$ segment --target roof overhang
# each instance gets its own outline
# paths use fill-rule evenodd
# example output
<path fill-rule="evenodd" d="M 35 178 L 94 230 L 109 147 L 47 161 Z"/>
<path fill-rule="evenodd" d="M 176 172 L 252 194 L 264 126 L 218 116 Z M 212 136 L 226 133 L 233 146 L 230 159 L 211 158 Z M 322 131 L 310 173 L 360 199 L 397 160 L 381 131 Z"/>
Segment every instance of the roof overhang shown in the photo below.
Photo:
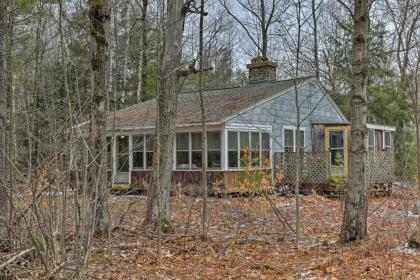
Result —
<path fill-rule="evenodd" d="M 396 131 L 396 127 L 390 126 L 381 125 L 375 124 L 367 124 L 367 128 L 370 129 L 381 130 L 386 131 L 390 131 L 394 132 Z"/>

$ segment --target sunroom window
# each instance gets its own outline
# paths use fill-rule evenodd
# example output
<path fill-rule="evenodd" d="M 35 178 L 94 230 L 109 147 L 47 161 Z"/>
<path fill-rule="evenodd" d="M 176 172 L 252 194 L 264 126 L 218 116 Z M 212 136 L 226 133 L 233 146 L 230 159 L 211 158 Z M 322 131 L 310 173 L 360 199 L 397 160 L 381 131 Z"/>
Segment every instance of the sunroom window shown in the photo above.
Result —
<path fill-rule="evenodd" d="M 151 168 L 153 164 L 153 160 L 154 144 L 154 136 L 152 135 L 145 135 L 146 141 L 146 168 Z"/>
<path fill-rule="evenodd" d="M 191 167 L 193 169 L 200 169 L 202 166 L 202 134 L 200 133 L 192 133 L 191 136 L 191 143 L 192 141 L 191 148 L 191 158 L 192 162 Z"/>
<path fill-rule="evenodd" d="M 228 131 L 228 167 L 233 168 L 244 167 L 249 164 L 253 166 L 269 166 L 270 154 L 270 137 L 268 133 L 260 132 L 244 132 Z"/>
<path fill-rule="evenodd" d="M 144 151 L 145 145 L 145 136 L 143 135 L 134 135 L 132 139 L 132 152 L 133 164 L 133 168 L 145 168 L 144 164 L 145 160 L 144 161 L 145 149 Z"/>
<path fill-rule="evenodd" d="M 212 168 L 216 169 L 220 169 L 221 167 L 221 133 L 219 132 L 209 132 L 207 133 L 208 145 L 208 150 L 207 154 L 208 168 L 212 169 Z"/>
<path fill-rule="evenodd" d="M 242 167 L 246 166 L 249 159 L 249 153 L 250 147 L 249 138 L 249 132 L 240 132 L 240 166 Z"/>
<path fill-rule="evenodd" d="M 189 134 L 187 133 L 179 133 L 177 134 L 176 135 L 176 168 L 179 169 L 189 169 L 190 165 L 189 164 Z"/>
<path fill-rule="evenodd" d="M 231 167 L 238 167 L 239 156 L 238 149 L 238 132 L 228 132 L 228 166 Z"/>
<path fill-rule="evenodd" d="M 176 169 L 202 169 L 202 133 L 176 133 Z M 209 169 L 221 169 L 221 132 L 207 132 L 207 165 Z"/>
<path fill-rule="evenodd" d="M 266 167 L 270 165 L 270 137 L 268 133 L 261 133 L 261 154 L 262 166 L 264 166 Z"/>

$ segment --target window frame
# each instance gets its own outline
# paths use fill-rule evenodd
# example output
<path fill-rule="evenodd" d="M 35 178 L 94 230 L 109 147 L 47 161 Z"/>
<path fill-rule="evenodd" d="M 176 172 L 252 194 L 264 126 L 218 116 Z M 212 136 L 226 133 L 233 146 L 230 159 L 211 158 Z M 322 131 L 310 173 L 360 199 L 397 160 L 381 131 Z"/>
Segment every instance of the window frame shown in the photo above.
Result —
<path fill-rule="evenodd" d="M 271 131 L 262 130 L 262 129 L 255 130 L 233 129 L 227 129 L 226 132 L 226 165 L 227 170 L 244 170 L 245 166 L 241 165 L 241 133 L 248 133 L 248 149 L 251 154 L 252 137 L 252 133 L 258 133 L 258 144 L 259 164 L 251 166 L 254 168 L 267 168 L 271 169 L 271 164 L 269 167 L 265 166 L 262 157 L 262 153 L 268 151 L 269 159 L 270 161 L 272 157 L 272 152 Z M 229 148 L 229 133 L 236 133 L 236 137 L 237 145 L 236 150 Z M 237 152 L 237 166 L 233 167 L 229 167 L 229 152 Z M 262 149 L 262 135 L 267 133 L 269 141 L 269 149 Z"/>
<path fill-rule="evenodd" d="M 293 132 L 293 151 L 291 152 L 295 153 L 296 151 L 296 137 L 297 127 L 295 126 L 283 126 L 282 131 L 283 132 L 282 139 L 282 150 L 284 154 L 285 152 L 285 141 L 286 143 L 285 135 L 286 137 L 285 132 L 287 130 L 292 130 Z M 303 132 L 303 138 L 302 147 L 299 148 L 304 150 L 302 151 L 304 152 L 306 151 L 307 143 L 306 131 L 305 127 L 301 127 L 300 126 L 299 131 Z"/>
<path fill-rule="evenodd" d="M 192 152 L 198 152 L 202 153 L 201 147 L 200 145 L 200 150 L 192 149 L 192 134 L 201 134 L 202 136 L 202 131 L 192 131 L 188 132 L 176 132 L 174 142 L 174 158 L 173 171 L 201 171 L 203 167 L 193 168 L 192 165 Z M 206 158 L 207 162 L 207 170 L 223 170 L 222 158 L 223 156 L 223 130 L 209 130 L 206 134 L 213 133 L 219 133 L 220 149 L 209 149 L 207 144 Z M 177 134 L 188 134 L 188 168 L 178 168 L 177 163 Z M 219 151 L 220 155 L 220 161 L 221 159 L 220 167 L 217 168 L 208 166 L 208 151 Z M 179 150 L 184 152 L 187 150 Z"/>
<path fill-rule="evenodd" d="M 152 134 L 145 134 L 139 133 L 141 134 L 131 134 L 132 144 L 130 151 L 130 156 L 132 157 L 131 164 L 131 170 L 134 171 L 148 171 L 152 169 L 152 165 L 147 165 L 147 153 L 152 153 L 152 157 L 153 157 L 154 149 L 151 151 L 147 149 L 147 143 L 149 140 L 153 141 L 153 140 L 149 139 L 154 137 L 154 135 Z M 139 137 L 143 138 L 143 160 L 142 158 L 143 163 L 143 167 L 134 167 L 134 152 L 139 151 L 134 149 L 134 141 L 135 137 Z"/>
<path fill-rule="evenodd" d="M 392 149 L 392 132 L 389 130 L 384 130 L 383 133 L 383 149 L 384 151 L 388 151 Z M 386 136 L 384 135 L 389 134 L 389 145 L 386 145 Z"/>
<path fill-rule="evenodd" d="M 376 130 L 372 128 L 368 128 L 368 141 L 367 148 L 368 146 L 368 151 L 375 151 L 376 149 Z M 373 139 L 373 146 L 371 145 L 370 144 L 369 132 L 371 131 L 372 131 Z"/>

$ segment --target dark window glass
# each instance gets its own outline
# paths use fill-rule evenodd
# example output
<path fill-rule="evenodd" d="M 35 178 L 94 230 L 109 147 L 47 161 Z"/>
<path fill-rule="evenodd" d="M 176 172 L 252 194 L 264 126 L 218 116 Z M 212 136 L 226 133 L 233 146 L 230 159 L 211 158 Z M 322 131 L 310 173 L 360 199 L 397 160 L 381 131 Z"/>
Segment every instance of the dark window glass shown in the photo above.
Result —
<path fill-rule="evenodd" d="M 233 151 L 228 151 L 228 166 L 231 167 L 238 167 L 238 151 L 236 150 L 231 150 Z"/>
<path fill-rule="evenodd" d="M 249 133 L 247 132 L 240 132 L 240 146 L 241 150 L 249 149 Z"/>
<path fill-rule="evenodd" d="M 294 150 L 294 130 L 290 129 L 284 129 L 284 151 L 287 152 L 293 152 Z"/>
<path fill-rule="evenodd" d="M 117 170 L 120 172 L 128 172 L 129 170 L 129 156 L 128 152 L 129 148 L 129 137 L 127 136 L 118 136 L 117 139 L 117 159 L 118 157 L 117 164 Z"/>
<path fill-rule="evenodd" d="M 389 131 L 384 131 L 384 148 L 385 150 L 389 150 L 391 147 L 391 132 Z"/>
<path fill-rule="evenodd" d="M 192 163 L 191 168 L 194 169 L 198 169 L 202 167 L 202 152 L 200 151 L 192 151 L 191 155 L 192 159 Z"/>
<path fill-rule="evenodd" d="M 237 150 L 238 146 L 238 133 L 236 132 L 229 132 L 228 135 L 228 149 L 231 150 Z"/>
<path fill-rule="evenodd" d="M 118 171 L 121 172 L 128 172 L 129 170 L 129 158 L 127 154 L 120 154 L 118 158 Z"/>
<path fill-rule="evenodd" d="M 238 161 L 238 132 L 228 132 L 228 167 L 237 167 L 239 166 Z"/>
<path fill-rule="evenodd" d="M 142 151 L 138 151 L 140 152 L 133 151 L 132 155 L 133 157 L 133 168 L 144 168 L 144 152 Z"/>
<path fill-rule="evenodd" d="M 375 130 L 373 129 L 369 129 L 368 132 L 368 148 L 370 151 L 374 151 L 375 147 Z"/>
<path fill-rule="evenodd" d="M 177 133 L 176 136 L 176 168 L 179 169 L 188 169 L 190 168 L 189 161 L 189 134 L 187 133 Z"/>
<path fill-rule="evenodd" d="M 177 158 L 176 165 L 177 169 L 189 169 L 189 155 L 188 151 L 177 151 L 176 154 Z"/>
<path fill-rule="evenodd" d="M 191 142 L 192 140 L 191 146 L 192 150 L 198 151 L 201 150 L 202 146 L 202 134 L 200 133 L 192 133 L 191 136 Z M 187 149 L 188 151 L 188 147 L 187 145 Z"/>
<path fill-rule="evenodd" d="M 151 168 L 153 164 L 153 159 L 154 143 L 154 139 L 153 135 L 145 135 L 146 141 L 146 168 Z"/>
<path fill-rule="evenodd" d="M 118 153 L 123 154 L 128 153 L 129 147 L 129 137 L 127 136 L 118 136 L 117 141 L 117 145 Z"/>
<path fill-rule="evenodd" d="M 270 148 L 270 143 L 269 134 L 267 133 L 262 133 L 261 136 L 261 142 L 262 150 L 269 150 Z"/>
<path fill-rule="evenodd" d="M 252 132 L 251 135 L 251 148 L 250 146 L 251 154 L 251 158 L 250 158 L 252 166 L 259 166 L 260 164 L 260 134 L 257 132 Z"/>
<path fill-rule="evenodd" d="M 217 169 L 221 168 L 221 133 L 219 132 L 208 132 L 207 135 L 208 143 L 207 160 L 207 164 L 208 168 Z"/>
<path fill-rule="evenodd" d="M 188 151 L 189 147 L 189 140 L 188 133 L 177 133 L 176 136 L 176 145 L 177 151 Z"/>
<path fill-rule="evenodd" d="M 207 133 L 208 137 L 208 149 L 211 150 L 221 150 L 221 136 L 220 132 L 209 132 Z"/>
<path fill-rule="evenodd" d="M 214 150 L 216 151 L 208 151 L 208 167 L 211 168 L 221 168 L 221 153 L 220 149 L 219 151 Z"/>
<path fill-rule="evenodd" d="M 299 131 L 300 135 L 300 152 L 303 153 L 305 152 L 305 135 L 304 131 L 301 130 Z"/>

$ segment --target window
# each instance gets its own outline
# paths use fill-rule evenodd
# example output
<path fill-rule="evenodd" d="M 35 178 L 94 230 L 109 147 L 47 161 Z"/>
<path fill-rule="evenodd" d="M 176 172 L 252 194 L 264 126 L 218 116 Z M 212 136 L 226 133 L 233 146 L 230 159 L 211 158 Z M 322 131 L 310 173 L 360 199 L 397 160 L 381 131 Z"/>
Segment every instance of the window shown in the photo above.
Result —
<path fill-rule="evenodd" d="M 283 146 L 285 154 L 286 153 L 296 152 L 296 144 L 297 140 L 296 133 L 296 129 L 289 128 L 285 128 L 284 131 L 284 141 Z M 300 129 L 300 151 L 302 154 L 305 150 L 305 134 L 303 129 Z"/>
<path fill-rule="evenodd" d="M 207 161 L 208 159 L 208 168 L 213 169 L 211 168 L 218 169 L 216 168 L 221 168 L 221 133 L 219 132 L 208 132 L 207 134 L 208 146 Z"/>
<path fill-rule="evenodd" d="M 246 165 L 249 159 L 249 150 L 250 146 L 249 141 L 249 132 L 240 132 L 240 166 L 243 167 Z"/>
<path fill-rule="evenodd" d="M 266 167 L 270 166 L 270 137 L 268 133 L 261 133 L 261 154 L 262 166 Z"/>
<path fill-rule="evenodd" d="M 145 162 L 144 158 L 145 152 L 145 139 L 144 141 L 145 136 L 143 135 L 134 135 L 132 139 L 132 150 L 133 164 L 133 168 L 145 168 L 144 164 Z"/>
<path fill-rule="evenodd" d="M 176 135 L 176 168 L 179 169 L 189 169 L 189 134 L 187 133 L 179 133 L 177 134 Z"/>
<path fill-rule="evenodd" d="M 250 148 L 250 160 L 252 165 L 255 166 L 259 166 L 260 164 L 260 133 L 256 132 L 252 132 L 251 134 L 250 132 L 251 137 Z"/>
<path fill-rule="evenodd" d="M 191 158 L 192 162 L 191 167 L 193 169 L 200 169 L 202 166 L 202 133 L 191 133 Z"/>
<path fill-rule="evenodd" d="M 305 134 L 303 130 L 298 131 L 300 132 L 300 153 L 304 153 L 305 151 Z"/>
<path fill-rule="evenodd" d="M 108 137 L 106 138 L 107 144 L 107 167 L 108 169 L 112 169 L 112 143 L 113 145 L 112 137 Z"/>
<path fill-rule="evenodd" d="M 146 168 L 151 168 L 153 164 L 153 160 L 154 144 L 154 139 L 153 135 L 145 135 L 146 143 Z"/>
<path fill-rule="evenodd" d="M 370 151 L 374 151 L 375 149 L 375 130 L 373 129 L 368 129 L 368 150 Z"/>
<path fill-rule="evenodd" d="M 239 155 L 238 150 L 238 132 L 228 132 L 228 166 L 231 167 L 236 167 L 240 166 L 238 164 Z"/>
<path fill-rule="evenodd" d="M 202 133 L 177 133 L 176 138 L 176 169 L 202 169 Z M 221 168 L 221 132 L 207 132 L 207 164 L 208 168 L 212 169 L 216 169 Z"/>
<path fill-rule="evenodd" d="M 120 172 L 128 172 L 129 170 L 129 137 L 127 136 L 122 135 L 117 137 L 117 170 Z"/>
<path fill-rule="evenodd" d="M 234 168 L 243 167 L 250 163 L 253 166 L 269 166 L 270 152 L 270 137 L 268 133 L 254 132 L 242 132 L 228 131 L 228 168 Z"/>
<path fill-rule="evenodd" d="M 383 132 L 384 134 L 384 150 L 388 151 L 389 150 L 391 149 L 391 132 L 389 131 L 385 131 Z"/>
<path fill-rule="evenodd" d="M 294 152 L 294 130 L 292 129 L 284 129 L 284 150 L 286 153 L 293 152 Z"/>

